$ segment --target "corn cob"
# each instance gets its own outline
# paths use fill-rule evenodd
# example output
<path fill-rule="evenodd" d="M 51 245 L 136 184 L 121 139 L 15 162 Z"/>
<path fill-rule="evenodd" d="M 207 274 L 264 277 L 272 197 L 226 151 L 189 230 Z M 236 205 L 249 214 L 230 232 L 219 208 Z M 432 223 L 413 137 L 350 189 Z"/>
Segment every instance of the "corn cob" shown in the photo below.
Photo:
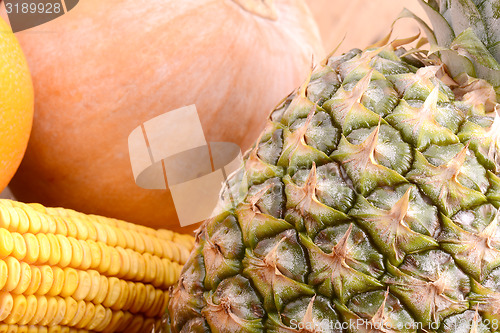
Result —
<path fill-rule="evenodd" d="M 47 208 L 38 204 L 28 204 L 7 200 L 0 200 L 0 332 L 147 332 L 158 324 L 168 301 L 168 288 L 176 282 L 193 246 L 193 237 L 166 230 L 156 230 L 114 219 L 80 213 L 72 210 L 59 208 Z"/>

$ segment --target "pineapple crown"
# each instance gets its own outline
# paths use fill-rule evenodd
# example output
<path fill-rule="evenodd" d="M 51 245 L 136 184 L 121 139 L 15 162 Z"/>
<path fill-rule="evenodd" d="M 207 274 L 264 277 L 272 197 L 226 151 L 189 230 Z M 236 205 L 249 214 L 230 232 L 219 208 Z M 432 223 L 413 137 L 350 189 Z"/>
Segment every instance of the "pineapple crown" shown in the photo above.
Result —
<path fill-rule="evenodd" d="M 465 72 L 470 76 L 486 80 L 494 87 L 498 97 L 500 94 L 500 1 L 496 0 L 419 0 L 434 29 L 429 28 L 425 22 L 406 10 L 403 16 L 415 18 L 426 34 L 431 45 L 430 52 L 438 54 L 442 61 L 446 64 L 451 75 L 455 77 Z"/>

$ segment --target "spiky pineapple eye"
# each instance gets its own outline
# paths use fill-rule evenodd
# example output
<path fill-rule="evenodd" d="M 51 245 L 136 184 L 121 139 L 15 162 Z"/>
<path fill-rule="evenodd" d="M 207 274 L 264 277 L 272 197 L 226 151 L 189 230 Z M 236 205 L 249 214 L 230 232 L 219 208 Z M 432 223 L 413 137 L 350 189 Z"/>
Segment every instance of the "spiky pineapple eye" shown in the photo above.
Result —
<path fill-rule="evenodd" d="M 478 312 L 472 310 L 468 310 L 463 313 L 451 316 L 445 319 L 441 327 L 441 331 L 444 333 L 467 332 L 487 333 L 492 332 L 489 325 L 494 326 L 492 327 L 495 331 L 499 327 L 498 322 L 493 322 L 490 320 L 482 317 Z"/>
<path fill-rule="evenodd" d="M 489 204 L 484 204 L 486 205 L 481 205 L 472 210 L 468 210 L 462 211 L 453 216 L 452 219 L 454 223 L 466 230 L 473 233 L 477 233 L 482 231 L 489 225 L 493 222 L 498 219 L 498 211 L 493 205 Z"/>
<path fill-rule="evenodd" d="M 333 125 L 329 116 L 325 112 L 321 111 L 315 114 L 312 119 L 305 133 L 305 142 L 310 146 L 328 155 L 336 148 L 340 135 L 339 130 Z M 305 117 L 294 121 L 290 128 L 293 132 L 294 131 L 305 125 L 306 121 Z"/>
<path fill-rule="evenodd" d="M 351 208 L 354 203 L 355 195 L 352 185 L 348 183 L 342 173 L 341 169 L 337 163 L 332 162 L 318 167 L 317 170 L 317 180 L 315 186 L 315 195 L 321 203 L 345 213 Z M 292 178 L 293 182 L 299 187 L 303 187 L 311 171 L 306 169 L 301 169 L 296 172 Z M 288 186 L 291 187 L 292 183 Z"/>

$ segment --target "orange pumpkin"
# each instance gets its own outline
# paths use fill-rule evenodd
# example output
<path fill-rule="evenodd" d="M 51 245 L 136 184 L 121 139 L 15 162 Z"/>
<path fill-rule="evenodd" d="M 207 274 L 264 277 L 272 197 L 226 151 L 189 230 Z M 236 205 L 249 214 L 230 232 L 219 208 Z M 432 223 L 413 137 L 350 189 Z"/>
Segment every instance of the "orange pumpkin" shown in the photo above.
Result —
<path fill-rule="evenodd" d="M 192 104 L 197 105 L 207 142 L 233 141 L 246 150 L 260 132 L 269 111 L 307 76 L 314 59 L 319 61 L 323 54 L 317 28 L 303 0 L 94 0 L 81 0 L 77 6 L 65 15 L 45 24 L 18 34 L 32 71 L 36 96 L 34 127 L 25 158 L 11 186 L 17 198 L 24 201 L 35 201 L 50 206 L 61 206 L 122 219 L 150 226 L 177 229 L 179 225 L 169 191 L 140 189 L 134 182 L 128 152 L 127 139 L 132 130 L 147 120 L 173 109 Z"/>
<path fill-rule="evenodd" d="M 32 123 L 34 102 L 33 91 L 33 87 L 27 63 L 17 40 L 9 26 L 4 20 L 0 18 L 0 192 L 6 187 L 20 164 L 27 145 Z"/>

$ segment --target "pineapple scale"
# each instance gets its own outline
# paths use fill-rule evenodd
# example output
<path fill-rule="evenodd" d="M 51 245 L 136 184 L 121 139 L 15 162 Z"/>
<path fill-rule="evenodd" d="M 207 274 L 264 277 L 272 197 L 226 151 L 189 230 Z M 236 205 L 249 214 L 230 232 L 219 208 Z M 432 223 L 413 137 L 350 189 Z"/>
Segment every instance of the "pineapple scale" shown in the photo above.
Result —
<path fill-rule="evenodd" d="M 485 81 L 452 86 L 441 65 L 424 66 L 387 46 L 364 51 L 356 50 L 329 59 L 311 74 L 310 79 L 271 113 L 266 127 L 254 148 L 245 154 L 245 165 L 229 180 L 232 190 L 243 194 L 227 204 L 227 211 L 206 221 L 197 233 L 197 244 L 176 287 L 171 292 L 168 323 L 170 332 L 406 332 L 479 333 L 500 331 L 500 134 L 500 117 L 474 91 L 474 86 L 488 91 Z"/>

